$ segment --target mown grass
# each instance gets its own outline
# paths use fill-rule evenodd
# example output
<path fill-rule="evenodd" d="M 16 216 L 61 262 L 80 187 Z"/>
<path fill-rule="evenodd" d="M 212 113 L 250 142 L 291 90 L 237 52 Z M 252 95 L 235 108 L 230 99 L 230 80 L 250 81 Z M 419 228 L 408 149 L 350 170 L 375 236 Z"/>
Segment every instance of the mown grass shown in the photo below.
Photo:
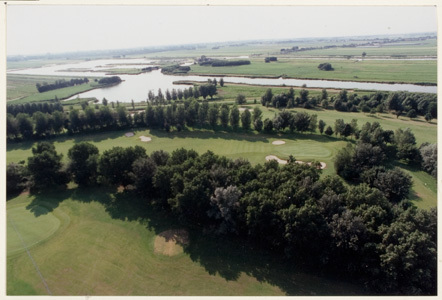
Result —
<path fill-rule="evenodd" d="M 7 202 L 7 207 L 20 203 L 32 207 L 43 203 L 50 203 L 52 208 L 48 213 L 55 215 L 64 214 L 69 216 L 69 223 L 65 223 L 50 239 L 31 248 L 30 252 L 53 295 L 143 295 L 147 296 L 182 295 L 264 296 L 299 295 L 362 295 L 366 292 L 362 287 L 329 278 L 312 275 L 269 254 L 233 240 L 220 237 L 213 237 L 190 230 L 190 244 L 184 248 L 184 253 L 170 257 L 154 253 L 153 248 L 155 236 L 165 230 L 181 227 L 175 220 L 159 212 L 155 212 L 147 206 L 143 209 L 131 206 L 131 202 L 143 202 L 130 193 L 117 193 L 104 188 L 86 189 L 73 188 L 66 190 L 48 191 L 43 195 L 22 195 Z M 47 292 L 26 253 L 7 254 L 7 295 L 45 295 Z M 32 214 L 29 218 L 37 219 L 43 217 Z"/>
<path fill-rule="evenodd" d="M 253 60 L 251 64 L 247 65 L 232 67 L 219 67 L 192 65 L 189 74 L 213 74 L 236 75 L 261 76 L 285 76 L 294 78 L 309 79 L 342 80 L 366 82 L 393 82 L 416 83 L 420 82 L 437 83 L 437 61 L 412 61 L 378 60 L 365 60 L 361 61 L 351 60 L 334 60 L 330 62 L 335 71 L 322 71 L 317 68 L 320 63 L 327 62 L 327 59 L 281 59 L 276 62 L 266 63 L 262 60 Z"/>
<path fill-rule="evenodd" d="M 200 153 L 210 150 L 217 154 L 232 158 L 245 158 L 253 164 L 264 163 L 266 155 L 275 155 L 285 160 L 292 154 L 297 160 L 310 161 L 315 160 L 325 162 L 327 166 L 322 175 L 335 175 L 334 164 L 334 158 L 337 152 L 349 142 L 355 142 L 351 139 L 344 139 L 317 134 L 307 134 L 291 133 L 279 134 L 259 134 L 240 130 L 236 132 L 230 131 L 223 131 L 219 129 L 215 132 L 210 129 L 196 129 L 169 133 L 157 130 L 135 130 L 135 137 L 125 137 L 124 133 L 130 130 L 63 136 L 50 139 L 54 144 L 58 152 L 64 155 L 64 161 L 67 162 L 67 152 L 75 144 L 82 141 L 93 142 L 99 149 L 100 153 L 115 146 L 125 147 L 139 145 L 145 148 L 147 153 L 159 150 L 171 152 L 179 148 L 193 149 Z M 410 127 L 416 136 L 418 145 L 423 142 L 436 143 L 436 125 L 423 122 L 416 122 L 413 127 L 412 122 L 403 119 L 385 118 L 378 118 L 356 113 L 343 113 L 319 110 L 313 112 L 318 114 L 318 120 L 322 119 L 333 128 L 335 119 L 341 118 L 348 122 L 357 117 L 359 128 L 366 122 L 379 121 L 383 128 L 394 130 L 398 128 Z M 421 207 L 435 207 L 437 203 L 437 196 L 435 179 L 423 172 L 409 169 L 414 178 L 413 193 L 409 197 Z M 25 142 L 7 144 L 7 163 L 25 160 L 32 155 L 31 149 L 35 143 L 30 140 Z M 268 117 L 273 118 L 277 110 L 263 108 L 264 118 Z M 152 137 L 152 142 L 145 143 L 138 138 L 143 135 Z M 274 140 L 283 140 L 287 142 L 283 145 L 272 145 Z M 305 111 L 313 113 L 310 109 Z M 248 105 L 250 109 L 254 105 Z M 401 166 L 404 170 L 407 166 Z"/>

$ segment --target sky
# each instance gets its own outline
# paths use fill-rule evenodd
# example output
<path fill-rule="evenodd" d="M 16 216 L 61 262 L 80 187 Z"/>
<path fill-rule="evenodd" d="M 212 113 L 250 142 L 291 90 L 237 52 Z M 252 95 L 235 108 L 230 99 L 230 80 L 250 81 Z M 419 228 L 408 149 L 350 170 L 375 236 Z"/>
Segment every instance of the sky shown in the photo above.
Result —
<path fill-rule="evenodd" d="M 287 39 L 313 37 L 326 37 L 433 32 L 437 31 L 437 21 L 436 8 L 429 6 L 295 6 L 116 6 L 8 5 L 6 13 L 7 39 L 7 55 L 25 55 L 92 50 L 115 49 L 211 42 L 235 41 L 257 39 Z"/>

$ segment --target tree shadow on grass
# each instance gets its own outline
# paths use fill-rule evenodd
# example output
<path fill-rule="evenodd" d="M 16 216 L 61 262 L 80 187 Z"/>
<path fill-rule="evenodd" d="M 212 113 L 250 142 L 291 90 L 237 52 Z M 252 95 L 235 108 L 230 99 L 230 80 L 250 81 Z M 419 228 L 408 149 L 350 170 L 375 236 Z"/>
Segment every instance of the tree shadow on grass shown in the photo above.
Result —
<path fill-rule="evenodd" d="M 289 261 L 277 255 L 258 248 L 252 244 L 238 238 L 203 234 L 198 231 L 190 231 L 190 242 L 184 249 L 185 253 L 189 254 L 190 258 L 204 267 L 207 272 L 212 275 L 218 275 L 229 281 L 237 281 L 243 273 L 254 278 L 261 283 L 267 283 L 271 285 L 279 287 L 286 295 L 302 295 L 306 296 L 317 295 L 363 295 L 367 293 L 362 287 L 341 281 L 337 279 L 332 279 L 320 274 L 321 270 L 309 268 L 301 262 Z"/>

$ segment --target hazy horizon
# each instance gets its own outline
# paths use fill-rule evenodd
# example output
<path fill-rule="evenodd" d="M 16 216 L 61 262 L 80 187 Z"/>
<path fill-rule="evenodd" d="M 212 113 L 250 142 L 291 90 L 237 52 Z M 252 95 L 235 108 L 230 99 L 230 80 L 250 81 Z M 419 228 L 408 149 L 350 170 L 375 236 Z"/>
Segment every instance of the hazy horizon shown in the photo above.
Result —
<path fill-rule="evenodd" d="M 240 41 L 346 37 L 382 35 L 402 35 L 437 32 L 437 22 L 436 7 L 426 6 L 318 6 L 128 6 L 16 5 L 7 5 L 7 55 L 38 55 L 74 52 L 117 50 L 194 44 L 236 42 Z"/>

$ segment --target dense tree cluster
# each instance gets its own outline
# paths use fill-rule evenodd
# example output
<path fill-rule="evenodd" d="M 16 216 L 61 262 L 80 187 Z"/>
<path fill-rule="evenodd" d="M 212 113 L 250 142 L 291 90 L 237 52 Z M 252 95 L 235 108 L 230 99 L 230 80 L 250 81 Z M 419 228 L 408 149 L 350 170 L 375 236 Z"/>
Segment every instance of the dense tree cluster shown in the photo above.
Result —
<path fill-rule="evenodd" d="M 261 104 L 264 106 L 272 106 L 278 108 L 291 108 L 295 107 L 312 108 L 320 105 L 324 108 L 328 108 L 331 103 L 335 110 L 345 112 L 358 112 L 360 111 L 369 113 L 384 112 L 390 111 L 395 113 L 398 118 L 401 115 L 405 115 L 411 118 L 415 118 L 419 115 L 424 116 L 427 121 L 431 121 L 433 119 L 437 119 L 437 95 L 433 94 L 425 93 L 397 92 L 376 92 L 372 94 L 360 96 L 356 93 L 349 94 L 346 90 L 341 90 L 338 95 L 330 98 L 326 90 L 324 88 L 320 97 L 317 96 L 309 97 L 309 91 L 305 89 L 300 89 L 299 96 L 295 97 L 295 92 L 291 90 L 287 93 L 282 93 L 278 95 L 274 95 L 270 87 L 261 98 Z"/>
<path fill-rule="evenodd" d="M 40 190 L 54 184 L 66 184 L 66 178 L 72 177 L 77 181 L 98 178 L 98 182 L 93 181 L 89 183 L 124 187 L 140 196 L 127 198 L 140 209 L 145 209 L 147 204 L 173 215 L 184 225 L 217 235 L 235 235 L 287 258 L 290 264 L 300 260 L 340 275 L 358 279 L 374 291 L 387 294 L 427 295 L 436 293 L 436 237 L 437 223 L 436 210 L 424 211 L 412 207 L 405 201 L 400 202 L 392 196 L 394 185 L 389 179 L 398 171 L 379 168 L 363 175 L 367 183 L 347 186 L 336 176 L 320 177 L 321 170 L 313 166 L 303 165 L 291 162 L 281 167 L 275 160 L 253 166 L 248 161 L 241 159 L 232 160 L 215 154 L 209 151 L 201 155 L 192 150 L 178 149 L 169 154 L 163 151 L 156 151 L 147 156 L 144 148 L 138 146 L 125 148 L 115 147 L 107 150 L 100 156 L 95 146 L 87 143 L 80 143 L 69 150 L 68 176 L 59 176 L 62 169 L 61 156 L 57 154 L 51 144 L 44 142 L 33 148 L 33 156 L 28 159 L 27 169 L 35 187 Z"/>
<path fill-rule="evenodd" d="M 333 71 L 334 69 L 330 63 L 322 63 L 318 65 L 318 69 L 320 70 L 327 71 Z"/>
<path fill-rule="evenodd" d="M 250 60 L 225 60 L 215 59 L 209 58 L 203 55 L 197 61 L 199 65 L 209 65 L 214 67 L 233 66 L 247 65 L 251 63 Z"/>
<path fill-rule="evenodd" d="M 45 92 L 48 91 L 67 87 L 71 86 L 80 85 L 84 83 L 88 83 L 89 79 L 85 77 L 86 78 L 80 79 L 72 79 L 68 81 L 63 79 L 55 81 L 55 83 L 49 84 L 45 82 L 41 84 L 39 83 L 36 84 L 36 87 L 39 93 Z"/>
<path fill-rule="evenodd" d="M 269 57 L 266 57 L 265 60 L 266 63 L 269 63 L 273 61 L 277 61 L 277 57 L 273 56 Z"/>
<path fill-rule="evenodd" d="M 188 66 L 181 66 L 177 64 L 169 66 L 165 66 L 161 68 L 161 72 L 165 74 L 185 74 L 189 72 L 190 71 L 190 67 Z"/>
<path fill-rule="evenodd" d="M 112 77 L 107 77 L 101 78 L 98 82 L 99 84 L 108 85 L 113 84 L 117 84 L 121 82 L 122 81 L 120 77 L 118 76 L 110 76 Z"/>

